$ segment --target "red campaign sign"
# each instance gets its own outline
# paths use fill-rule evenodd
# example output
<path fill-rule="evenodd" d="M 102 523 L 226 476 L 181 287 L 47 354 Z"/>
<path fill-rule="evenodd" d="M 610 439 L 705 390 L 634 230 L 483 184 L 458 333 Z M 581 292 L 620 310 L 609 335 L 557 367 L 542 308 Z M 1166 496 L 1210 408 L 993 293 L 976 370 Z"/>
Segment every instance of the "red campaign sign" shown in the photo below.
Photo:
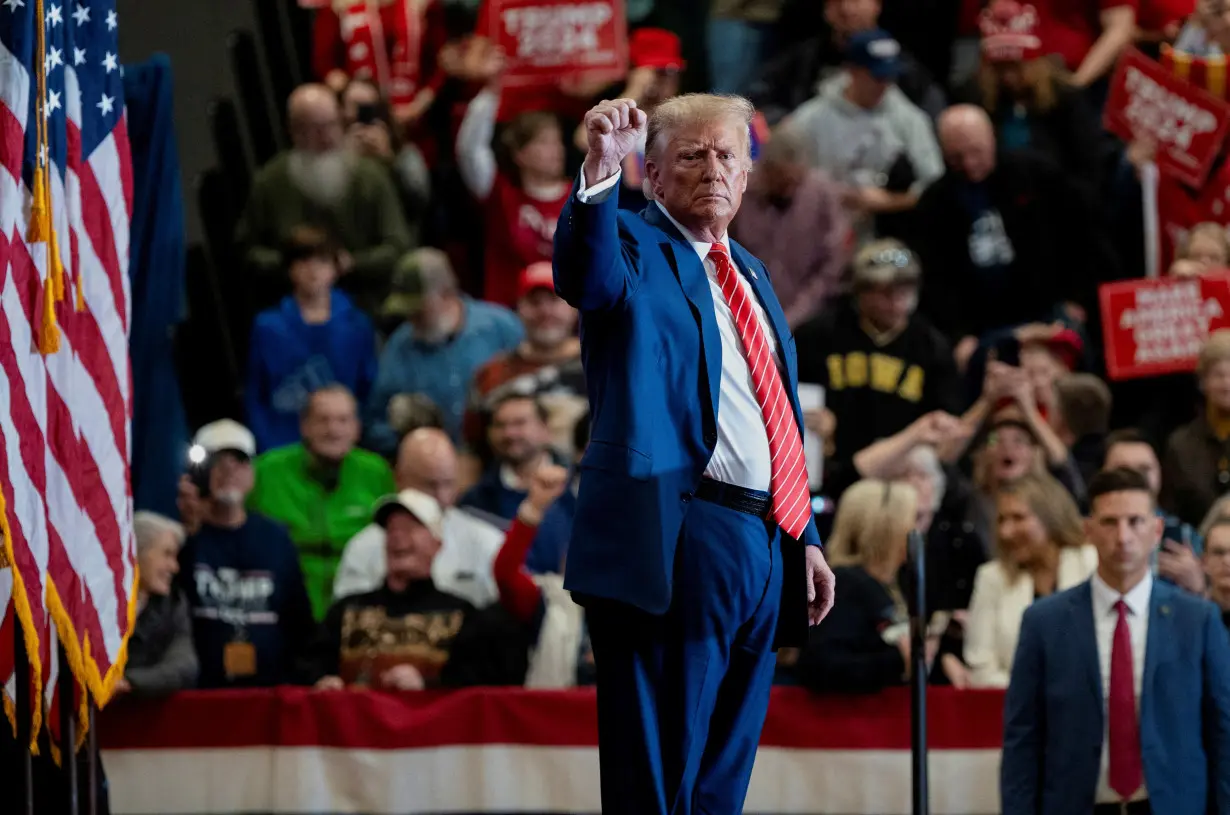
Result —
<path fill-rule="evenodd" d="M 1200 186 L 1206 178 L 1230 127 L 1230 105 L 1169 72 L 1162 66 L 1134 49 L 1128 49 L 1120 59 L 1113 77 L 1104 115 L 1104 124 L 1107 129 L 1129 142 L 1141 136 L 1151 136 L 1158 144 L 1157 162 L 1160 170 L 1194 187 Z"/>
<path fill-rule="evenodd" d="M 477 33 L 490 39 L 503 49 L 510 63 L 502 81 L 505 87 L 554 86 L 563 75 L 610 76 L 612 81 L 624 75 L 627 68 L 627 30 L 624 0 L 486 0 Z"/>
<path fill-rule="evenodd" d="M 1199 354 L 1209 335 L 1216 330 L 1230 327 L 1230 273 L 1219 273 L 1198 278 L 1137 279 L 1104 284 L 1099 289 L 1107 369 L 1112 381 L 1194 371 Z"/>

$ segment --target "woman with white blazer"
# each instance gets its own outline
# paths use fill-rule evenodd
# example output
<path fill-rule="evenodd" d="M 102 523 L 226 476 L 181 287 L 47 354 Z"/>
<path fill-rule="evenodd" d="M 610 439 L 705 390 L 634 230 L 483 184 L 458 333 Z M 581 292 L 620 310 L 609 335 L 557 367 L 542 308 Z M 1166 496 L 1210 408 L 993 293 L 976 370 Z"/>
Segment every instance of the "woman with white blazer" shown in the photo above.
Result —
<path fill-rule="evenodd" d="M 1007 688 L 1023 613 L 1037 599 L 1071 587 L 1088 580 L 1097 567 L 1097 552 L 1093 546 L 1085 543 L 1080 512 L 1066 489 L 1050 475 L 1028 475 L 1000 487 L 996 496 L 996 558 L 978 567 L 968 615 L 964 659 L 970 671 L 970 686 L 978 688 Z"/>

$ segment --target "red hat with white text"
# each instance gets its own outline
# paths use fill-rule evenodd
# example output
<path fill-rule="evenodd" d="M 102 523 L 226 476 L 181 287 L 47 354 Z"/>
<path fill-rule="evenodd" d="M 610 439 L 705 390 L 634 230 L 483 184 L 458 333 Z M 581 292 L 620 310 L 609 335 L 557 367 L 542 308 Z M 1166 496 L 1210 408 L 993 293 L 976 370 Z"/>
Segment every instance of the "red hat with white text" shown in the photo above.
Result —
<path fill-rule="evenodd" d="M 552 263 L 548 261 L 541 261 L 532 264 L 523 269 L 520 275 L 518 290 L 518 300 L 539 289 L 546 289 L 554 292 L 554 276 Z"/>
<path fill-rule="evenodd" d="M 994 0 L 979 16 L 982 50 L 985 59 L 991 63 L 1029 61 L 1041 56 L 1041 40 L 1038 35 L 1039 17 L 1034 5 L 1020 3 L 1015 0 Z"/>

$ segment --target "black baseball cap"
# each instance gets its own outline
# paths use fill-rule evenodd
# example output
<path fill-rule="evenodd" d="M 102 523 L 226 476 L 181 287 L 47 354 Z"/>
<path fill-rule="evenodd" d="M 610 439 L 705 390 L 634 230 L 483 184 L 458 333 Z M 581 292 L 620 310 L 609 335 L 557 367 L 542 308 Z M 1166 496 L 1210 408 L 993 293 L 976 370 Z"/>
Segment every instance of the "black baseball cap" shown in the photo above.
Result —
<path fill-rule="evenodd" d="M 872 29 L 853 34 L 848 40 L 845 56 L 847 63 L 866 69 L 874 78 L 885 81 L 897 80 L 901 73 L 901 47 L 898 41 L 888 32 L 882 29 Z"/>

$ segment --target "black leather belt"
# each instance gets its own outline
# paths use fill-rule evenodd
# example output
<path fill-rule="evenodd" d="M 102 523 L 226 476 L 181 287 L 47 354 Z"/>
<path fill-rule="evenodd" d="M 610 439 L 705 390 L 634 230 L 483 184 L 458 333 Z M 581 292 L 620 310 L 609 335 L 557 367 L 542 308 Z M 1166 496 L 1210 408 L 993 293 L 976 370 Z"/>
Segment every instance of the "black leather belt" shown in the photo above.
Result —
<path fill-rule="evenodd" d="M 727 484 L 708 478 L 702 479 L 694 497 L 740 512 L 764 519 L 769 517 L 772 509 L 772 498 L 769 493 Z"/>
<path fill-rule="evenodd" d="M 1149 800 L 1118 803 L 1095 804 L 1094 815 L 1153 815 Z"/>

